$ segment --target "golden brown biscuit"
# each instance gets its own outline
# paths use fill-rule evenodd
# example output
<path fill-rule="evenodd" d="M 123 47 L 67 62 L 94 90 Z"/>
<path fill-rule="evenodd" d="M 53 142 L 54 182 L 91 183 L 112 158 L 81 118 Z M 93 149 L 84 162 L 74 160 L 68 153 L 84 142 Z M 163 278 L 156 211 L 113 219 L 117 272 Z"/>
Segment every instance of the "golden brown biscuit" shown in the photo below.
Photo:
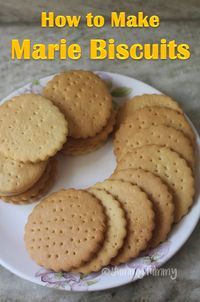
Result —
<path fill-rule="evenodd" d="M 106 227 L 106 216 L 104 212 L 104 208 L 98 200 L 88 192 L 81 190 L 68 189 L 57 192 L 50 195 L 37 205 L 29 216 L 28 221 L 25 227 L 25 241 L 26 247 L 30 255 L 37 264 L 43 266 L 47 269 L 51 269 L 57 272 L 60 271 L 67 271 L 78 267 L 88 260 L 99 250 L 104 239 Z"/>
<path fill-rule="evenodd" d="M 0 152 L 6 157 L 8 157 L 17 161 L 28 162 L 37 162 L 46 160 L 56 154 L 62 147 L 66 140 L 68 131 L 67 122 L 64 117 L 64 116 L 52 102 L 38 95 L 30 94 L 23 94 L 16 97 L 0 106 Z"/>
<path fill-rule="evenodd" d="M 55 105 L 59 107 L 66 117 L 66 118 L 69 123 L 69 136 L 76 139 L 81 138 L 86 138 L 91 137 L 102 131 L 103 127 L 107 124 L 112 110 L 112 98 L 107 87 L 106 83 L 95 74 L 89 71 L 77 70 L 72 71 L 67 71 L 57 75 L 50 81 L 48 83 L 43 92 L 44 96 L 53 101 Z"/>

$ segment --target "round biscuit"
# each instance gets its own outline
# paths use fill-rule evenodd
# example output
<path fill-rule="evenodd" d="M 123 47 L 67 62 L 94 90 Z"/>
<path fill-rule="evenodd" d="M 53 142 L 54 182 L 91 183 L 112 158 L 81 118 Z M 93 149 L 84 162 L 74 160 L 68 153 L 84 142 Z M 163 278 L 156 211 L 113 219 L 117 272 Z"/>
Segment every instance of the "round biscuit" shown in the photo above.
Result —
<path fill-rule="evenodd" d="M 67 122 L 64 117 L 64 116 L 52 102 L 38 95 L 30 94 L 23 94 L 16 97 L 0 106 L 0 152 L 5 156 L 18 161 L 27 162 L 35 162 L 47 160 L 48 158 L 53 156 L 56 152 L 60 150 L 65 142 L 68 133 Z"/>
<path fill-rule="evenodd" d="M 193 201 L 194 191 L 194 179 L 191 168 L 186 164 L 188 163 L 175 152 L 166 147 L 161 147 L 154 145 L 151 146 L 145 146 L 135 149 L 131 152 L 126 155 L 117 165 L 116 171 L 122 170 L 130 168 L 136 169 L 140 168 L 148 171 L 153 173 L 161 178 L 168 186 L 173 194 L 175 206 L 174 220 L 177 222 L 187 213 Z"/>
<path fill-rule="evenodd" d="M 99 200 L 97 199 L 89 193 L 83 190 L 67 189 L 52 194 L 47 197 L 35 207 L 29 216 L 28 221 L 25 227 L 25 242 L 27 250 L 34 261 L 38 264 L 46 268 L 57 272 L 60 271 L 68 271 L 81 265 L 85 262 L 90 260 L 93 255 L 99 250 L 104 239 L 106 227 L 106 216 L 104 212 L 104 209 Z"/>
<path fill-rule="evenodd" d="M 64 114 L 69 124 L 69 136 L 76 139 L 81 138 L 85 138 L 94 136 L 102 130 L 107 123 L 111 113 L 112 107 L 112 98 L 107 86 L 106 83 L 95 74 L 89 71 L 79 70 L 75 70 L 73 71 L 67 71 L 57 75 L 51 80 L 47 84 L 43 92 L 44 96 L 52 100 L 55 105 L 57 105 Z"/>
<path fill-rule="evenodd" d="M 154 228 L 154 212 L 152 208 L 152 204 L 145 193 L 136 185 L 132 185 L 131 183 L 118 180 L 105 180 L 104 182 L 95 184 L 92 188 L 103 189 L 112 195 L 120 202 L 125 212 L 127 220 L 127 236 L 123 246 L 116 257 L 110 262 L 114 265 L 117 265 L 129 261 L 129 260 L 138 256 L 140 252 L 144 250 L 147 246 L 149 242 L 152 237 L 152 233 Z"/>
<path fill-rule="evenodd" d="M 123 180 L 137 185 L 148 195 L 151 200 L 153 204 L 153 208 L 155 213 L 155 226 L 152 238 L 149 243 L 149 248 L 154 248 L 162 242 L 166 240 L 167 236 L 171 229 L 172 224 L 174 221 L 174 206 L 173 197 L 169 191 L 167 186 L 161 179 L 150 172 L 140 169 L 129 169 L 125 170 L 116 171 L 111 177 L 111 179 Z"/>

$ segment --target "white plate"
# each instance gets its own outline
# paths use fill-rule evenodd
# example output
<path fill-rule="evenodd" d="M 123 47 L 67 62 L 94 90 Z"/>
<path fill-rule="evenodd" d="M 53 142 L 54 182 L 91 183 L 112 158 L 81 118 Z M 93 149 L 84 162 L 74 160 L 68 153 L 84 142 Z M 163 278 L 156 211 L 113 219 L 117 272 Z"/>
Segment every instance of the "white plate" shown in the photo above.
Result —
<path fill-rule="evenodd" d="M 68 291 L 88 291 L 101 290 L 118 286 L 131 282 L 143 277 L 162 265 L 168 260 L 181 248 L 193 231 L 200 217 L 200 197 L 199 186 L 197 186 L 195 200 L 193 205 L 188 214 L 178 224 L 174 226 L 167 241 L 162 244 L 157 248 L 146 252 L 138 258 L 114 270 L 109 267 L 99 273 L 95 273 L 88 276 L 80 276 L 79 274 L 65 273 L 56 273 L 42 269 L 31 260 L 25 249 L 23 238 L 24 228 L 28 216 L 35 204 L 19 206 L 11 205 L 7 204 L 0 200 L 0 264 L 15 274 L 25 279 L 41 285 L 60 289 Z M 52 190 L 53 192 L 65 187 L 85 188 L 110 176 L 115 166 L 115 159 L 113 153 L 111 140 L 106 145 L 99 150 L 91 154 L 77 157 L 59 157 L 59 176 Z M 125 76 L 104 72 L 97 72 L 100 76 L 108 82 L 115 102 L 121 102 L 128 98 L 145 93 L 160 93 L 159 91 L 142 82 Z M 42 88 L 53 77 L 50 76 L 29 84 L 9 95 L 4 101 L 15 95 L 27 92 L 40 93 Z M 197 163 L 200 159 L 200 139 L 195 129 L 197 141 Z M 200 169 L 198 165 L 196 172 L 196 183 L 200 183 Z"/>

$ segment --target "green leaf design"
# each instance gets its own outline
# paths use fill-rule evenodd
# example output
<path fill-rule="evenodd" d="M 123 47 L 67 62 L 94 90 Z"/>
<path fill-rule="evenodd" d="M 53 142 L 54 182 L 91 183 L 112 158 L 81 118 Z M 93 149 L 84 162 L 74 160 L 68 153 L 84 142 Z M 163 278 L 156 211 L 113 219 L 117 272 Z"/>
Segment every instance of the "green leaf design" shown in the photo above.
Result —
<path fill-rule="evenodd" d="M 132 91 L 132 89 L 128 87 L 119 87 L 115 88 L 113 91 L 112 89 L 111 95 L 114 97 L 124 97 L 129 95 Z"/>
<path fill-rule="evenodd" d="M 35 85 L 39 85 L 40 84 L 39 80 L 36 80 L 32 83 Z"/>
<path fill-rule="evenodd" d="M 157 252 L 157 255 L 156 253 L 150 257 L 152 263 L 153 262 L 159 260 L 160 256 Z"/>
<path fill-rule="evenodd" d="M 84 279 L 85 276 L 87 276 L 87 274 L 80 273 L 80 280 Z"/>
<path fill-rule="evenodd" d="M 63 273 L 55 273 L 55 275 L 54 275 L 56 279 L 59 279 L 63 277 Z"/>
<path fill-rule="evenodd" d="M 92 281 L 87 281 L 87 285 L 90 286 L 98 282 L 96 281 L 94 281 L 90 280 Z"/>

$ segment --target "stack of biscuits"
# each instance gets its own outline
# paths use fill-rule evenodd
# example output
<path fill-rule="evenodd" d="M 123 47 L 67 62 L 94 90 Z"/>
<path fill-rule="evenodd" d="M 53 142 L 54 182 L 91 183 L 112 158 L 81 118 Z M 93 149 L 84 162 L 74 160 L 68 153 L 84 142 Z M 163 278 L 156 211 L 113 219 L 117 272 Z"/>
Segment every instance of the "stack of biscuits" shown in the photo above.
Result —
<path fill-rule="evenodd" d="M 85 154 L 93 151 L 102 146 L 112 131 L 115 123 L 115 117 L 116 113 L 113 109 L 112 102 L 112 97 L 106 84 L 100 77 L 89 71 L 75 70 L 73 71 L 67 71 L 57 75 L 50 81 L 44 89 L 43 94 L 46 98 L 50 99 L 61 111 L 67 119 L 69 127 L 69 136 L 67 141 L 62 150 L 63 154 L 72 156 Z"/>
<path fill-rule="evenodd" d="M 59 109 L 52 104 L 52 102 L 38 95 L 30 94 L 24 94 L 15 97 L 0 106 L 0 195 L 2 200 L 16 204 L 21 204 L 28 203 L 38 198 L 49 190 L 54 180 L 56 167 L 55 155 L 62 147 L 66 140 L 68 129 L 67 122 Z"/>
<path fill-rule="evenodd" d="M 188 211 L 192 204 L 194 193 L 194 179 L 193 175 L 195 138 L 191 128 L 178 104 L 169 97 L 161 95 L 145 95 L 136 97 L 123 105 L 119 110 L 117 117 L 117 130 L 114 140 L 114 149 L 117 161 L 117 166 L 114 172 L 108 179 L 85 190 L 68 189 L 53 193 L 41 201 L 33 210 L 25 227 L 25 241 L 27 250 L 34 261 L 45 268 L 55 271 L 68 271 L 86 274 L 100 270 L 105 266 L 125 263 L 136 257 L 144 250 L 158 246 L 161 242 L 165 241 L 174 223 L 178 222 Z M 76 137 L 76 128 L 72 126 L 70 134 L 72 145 L 74 140 L 80 140 L 84 146 L 86 131 L 81 138 Z"/>
<path fill-rule="evenodd" d="M 195 137 L 192 129 L 185 117 L 182 110 L 177 102 L 166 96 L 165 95 L 149 95 L 137 96 L 123 105 L 118 114 L 118 129 L 115 136 L 114 143 L 114 150 L 117 161 L 117 166 L 113 176 L 124 179 L 124 173 L 133 172 L 137 169 L 141 169 L 153 174 L 160 178 L 167 186 L 173 197 L 174 208 L 174 222 L 178 222 L 188 211 L 192 204 L 194 192 L 194 180 L 193 173 L 195 161 Z"/>

